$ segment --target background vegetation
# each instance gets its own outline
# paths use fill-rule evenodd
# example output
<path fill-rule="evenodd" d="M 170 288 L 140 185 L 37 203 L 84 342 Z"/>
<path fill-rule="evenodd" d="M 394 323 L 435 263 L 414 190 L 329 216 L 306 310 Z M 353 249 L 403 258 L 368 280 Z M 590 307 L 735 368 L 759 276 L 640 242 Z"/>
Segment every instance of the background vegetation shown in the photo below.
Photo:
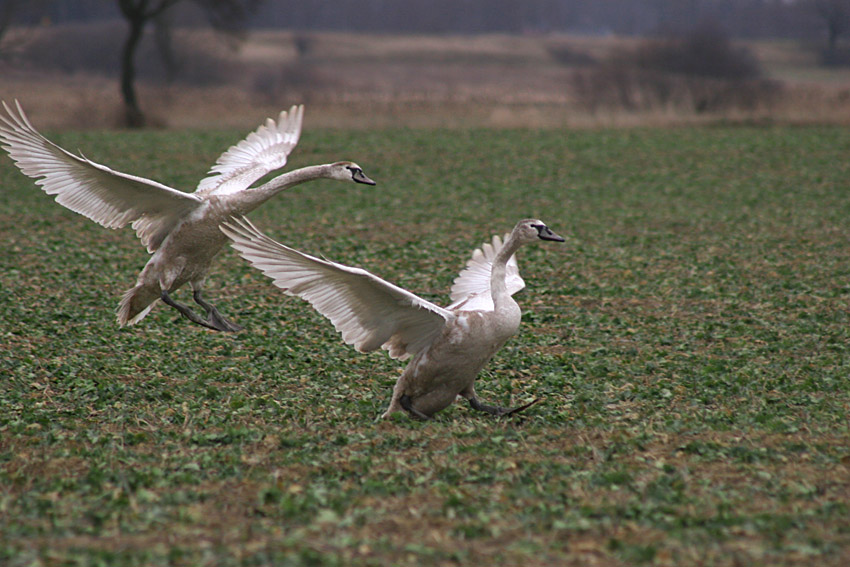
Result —
<path fill-rule="evenodd" d="M 212 274 L 209 296 L 248 330 L 232 337 L 197 329 L 160 306 L 138 327 L 118 329 L 113 308 L 147 258 L 130 231 L 107 231 L 57 205 L 0 158 L 0 562 L 9 565 L 400 565 L 474 564 L 845 565 L 850 557 L 848 271 L 848 130 L 837 126 L 764 126 L 663 129 L 527 130 L 385 128 L 366 131 L 307 129 L 291 166 L 354 158 L 380 185 L 353 189 L 329 182 L 295 188 L 251 216 L 267 233 L 297 248 L 363 267 L 440 303 L 473 247 L 527 215 L 540 216 L 569 242 L 524 248 L 519 261 L 529 287 L 518 298 L 525 311 L 521 330 L 479 378 L 481 398 L 504 404 L 545 397 L 520 420 L 493 420 L 456 405 L 428 424 L 401 418 L 377 423 L 401 367 L 381 353 L 362 355 L 343 345 L 331 326 L 299 301 L 286 297 L 228 250 Z M 52 132 L 56 141 L 116 168 L 191 190 L 221 150 L 245 134 L 241 131 Z"/>
<path fill-rule="evenodd" d="M 734 41 L 719 28 L 704 26 L 682 32 L 662 34 L 649 39 L 611 36 L 529 35 L 431 36 L 373 35 L 319 32 L 252 31 L 241 44 L 205 29 L 177 28 L 171 35 L 169 65 L 163 65 L 161 47 L 152 32 L 138 47 L 139 102 L 151 126 L 181 128 L 254 127 L 257 121 L 295 102 L 308 103 L 307 125 L 350 128 L 415 127 L 582 127 L 724 123 L 850 123 L 849 68 L 821 66 L 821 47 L 787 40 Z M 120 53 L 126 27 L 117 22 L 12 29 L 0 43 L 0 99 L 21 99 L 31 116 L 44 128 L 113 128 L 126 123 L 117 85 L 118 57 L 103 57 L 103 52 Z"/>

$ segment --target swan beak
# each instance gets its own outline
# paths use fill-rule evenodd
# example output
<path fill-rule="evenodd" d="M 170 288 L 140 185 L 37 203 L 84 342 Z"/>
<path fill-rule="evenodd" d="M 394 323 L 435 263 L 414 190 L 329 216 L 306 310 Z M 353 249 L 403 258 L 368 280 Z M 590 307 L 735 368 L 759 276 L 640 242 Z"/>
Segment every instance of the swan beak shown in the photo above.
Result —
<path fill-rule="evenodd" d="M 564 242 L 565 239 L 551 231 L 548 227 L 544 225 L 538 226 L 538 235 L 540 239 L 544 240 L 560 242 Z"/>
<path fill-rule="evenodd" d="M 354 170 L 352 177 L 355 182 L 373 186 L 377 183 L 371 179 L 364 174 L 363 171 L 358 169 L 359 170 Z"/>

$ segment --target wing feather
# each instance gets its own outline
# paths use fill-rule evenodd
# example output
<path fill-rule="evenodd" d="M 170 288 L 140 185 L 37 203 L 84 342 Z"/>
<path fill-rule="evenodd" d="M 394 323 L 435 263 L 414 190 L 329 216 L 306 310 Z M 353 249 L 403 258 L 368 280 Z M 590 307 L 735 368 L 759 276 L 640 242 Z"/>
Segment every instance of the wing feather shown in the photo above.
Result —
<path fill-rule="evenodd" d="M 474 251 L 466 266 L 454 281 L 451 290 L 452 303 L 447 309 L 478 310 L 493 311 L 494 307 L 490 291 L 490 280 L 493 261 L 509 235 L 505 234 L 504 240 L 497 235 L 493 235 L 491 243 L 485 243 L 479 248 Z M 524 288 L 525 284 L 519 273 L 516 255 L 512 255 L 506 264 L 506 286 L 508 293 L 512 295 Z"/>
<path fill-rule="evenodd" d="M 276 123 L 270 118 L 236 145 L 232 146 L 220 156 L 210 170 L 210 175 L 199 182 L 196 193 L 207 193 L 222 195 L 242 191 L 269 172 L 282 168 L 287 162 L 288 156 L 299 141 L 303 118 L 303 105 L 293 105 L 290 110 L 281 112 Z"/>
<path fill-rule="evenodd" d="M 364 270 L 316 258 L 283 245 L 264 235 L 243 217 L 232 219 L 221 226 L 221 230 L 232 240 L 231 244 L 245 259 L 273 280 L 275 285 L 286 293 L 306 300 L 320 313 L 329 319 L 346 343 L 353 345 L 359 352 L 369 352 L 382 347 L 394 358 L 403 359 L 415 354 L 431 343 L 442 331 L 447 321 L 455 318 L 451 312 L 423 299 Z"/>
<path fill-rule="evenodd" d="M 16 100 L 16 112 L 3 102 L 7 116 L 0 114 L 0 142 L 22 172 L 36 181 L 48 195 L 53 195 L 58 203 L 108 228 L 117 229 L 131 223 L 143 245 L 151 252 L 157 249 L 165 237 L 182 217 L 203 202 L 197 196 L 176 190 L 154 181 L 118 172 L 80 156 L 72 154 L 42 136 L 31 124 Z"/>

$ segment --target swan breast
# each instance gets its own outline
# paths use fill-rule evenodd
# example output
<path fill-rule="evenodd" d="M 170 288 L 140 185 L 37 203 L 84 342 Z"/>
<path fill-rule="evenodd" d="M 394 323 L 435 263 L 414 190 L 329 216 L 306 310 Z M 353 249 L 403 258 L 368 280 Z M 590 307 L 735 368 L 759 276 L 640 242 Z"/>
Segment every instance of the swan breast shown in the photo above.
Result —
<path fill-rule="evenodd" d="M 447 323 L 443 332 L 430 347 L 421 352 L 411 361 L 400 379 L 403 384 L 401 393 L 409 395 L 418 411 L 431 415 L 447 407 L 453 403 L 457 395 L 466 390 L 472 385 L 477 375 L 493 356 L 518 329 L 519 319 L 514 326 L 498 319 L 494 311 L 466 311 L 458 313 L 455 319 Z"/>

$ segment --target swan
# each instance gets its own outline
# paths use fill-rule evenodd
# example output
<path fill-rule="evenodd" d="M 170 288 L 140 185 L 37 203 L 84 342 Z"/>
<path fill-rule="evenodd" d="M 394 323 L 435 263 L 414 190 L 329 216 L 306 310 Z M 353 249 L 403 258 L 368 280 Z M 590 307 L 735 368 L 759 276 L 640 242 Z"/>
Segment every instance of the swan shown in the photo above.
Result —
<path fill-rule="evenodd" d="M 503 241 L 497 236 L 476 251 L 452 286 L 450 307 L 442 308 L 364 270 L 313 257 L 276 242 L 259 231 L 244 217 L 223 222 L 219 227 L 231 240 L 231 246 L 255 267 L 274 280 L 274 284 L 286 293 L 306 300 L 333 324 L 345 343 L 352 345 L 360 352 L 369 352 L 382 347 L 394 360 L 412 358 L 395 384 L 390 404 L 382 418 L 404 410 L 414 418 L 425 420 L 452 404 L 458 396 L 465 398 L 473 409 L 496 415 L 509 415 L 526 409 L 538 400 L 513 409 L 484 404 L 477 398 L 474 387 L 476 375 L 519 328 L 521 311 L 511 295 L 525 287 L 516 264 L 515 253 L 520 246 L 539 240 L 563 242 L 563 238 L 554 233 L 539 219 L 520 220 Z"/>
<path fill-rule="evenodd" d="M 16 100 L 16 112 L 3 101 L 6 117 L 0 112 L 0 142 L 20 170 L 62 205 L 108 228 L 116 229 L 131 224 L 142 244 L 152 256 L 138 276 L 136 285 L 124 293 L 117 311 L 118 325 L 123 326 L 138 323 L 147 315 L 159 298 L 192 322 L 217 331 L 235 332 L 243 328 L 228 320 L 201 295 L 212 261 L 228 240 L 218 229 L 218 223 L 234 214 L 246 214 L 278 193 L 300 183 L 321 178 L 375 185 L 357 164 L 347 161 L 305 167 L 284 173 L 257 187 L 250 186 L 266 174 L 285 166 L 288 156 L 299 141 L 303 116 L 303 104 L 281 112 L 276 123 L 270 118 L 244 139 L 223 153 L 193 193 L 182 192 L 151 180 L 115 171 L 81 156 L 74 155 L 48 140 L 35 129 Z M 192 288 L 194 301 L 207 312 L 204 319 L 190 308 L 172 299 L 171 294 L 186 283 Z"/>

